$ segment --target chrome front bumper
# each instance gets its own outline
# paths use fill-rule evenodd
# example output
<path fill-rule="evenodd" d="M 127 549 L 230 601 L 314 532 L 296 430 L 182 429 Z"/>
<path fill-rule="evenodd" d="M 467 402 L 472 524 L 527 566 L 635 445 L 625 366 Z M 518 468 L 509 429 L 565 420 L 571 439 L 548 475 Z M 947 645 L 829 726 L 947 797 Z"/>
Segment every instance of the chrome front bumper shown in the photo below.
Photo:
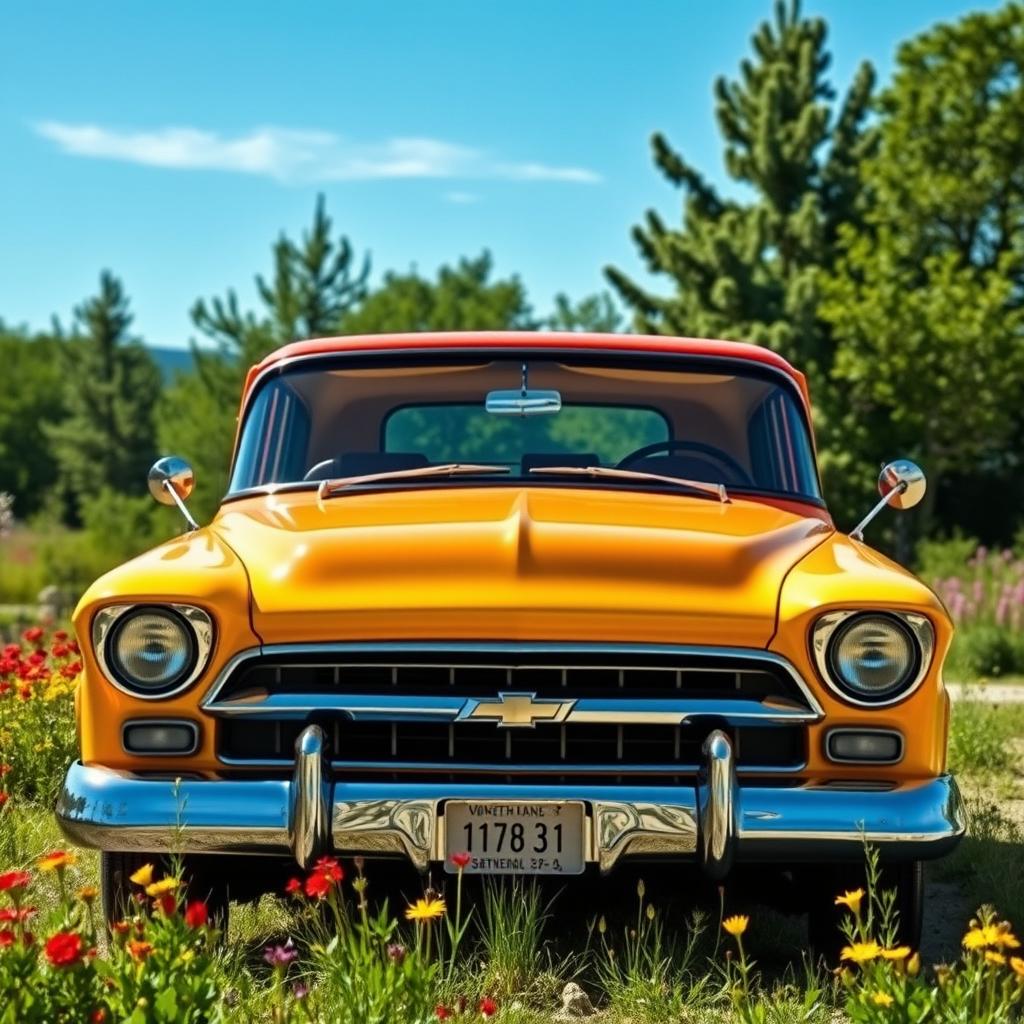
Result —
<path fill-rule="evenodd" d="M 442 818 L 446 799 L 581 800 L 587 804 L 586 859 L 608 872 L 622 856 L 667 856 L 698 861 L 712 878 L 725 877 L 733 862 L 856 860 L 865 840 L 879 846 L 885 859 L 927 859 L 944 855 L 954 847 L 967 828 L 964 808 L 956 782 L 950 775 L 889 788 L 837 788 L 816 784 L 737 786 L 730 739 L 721 731 L 713 732 L 705 746 L 705 768 L 696 787 L 481 785 L 331 781 L 324 771 L 323 732 L 313 724 L 299 736 L 295 772 L 290 780 L 175 780 L 150 778 L 74 763 L 69 771 L 57 810 L 58 821 L 70 841 L 102 850 L 213 852 L 293 856 L 304 867 L 324 853 L 406 856 L 420 871 L 445 858 Z"/>

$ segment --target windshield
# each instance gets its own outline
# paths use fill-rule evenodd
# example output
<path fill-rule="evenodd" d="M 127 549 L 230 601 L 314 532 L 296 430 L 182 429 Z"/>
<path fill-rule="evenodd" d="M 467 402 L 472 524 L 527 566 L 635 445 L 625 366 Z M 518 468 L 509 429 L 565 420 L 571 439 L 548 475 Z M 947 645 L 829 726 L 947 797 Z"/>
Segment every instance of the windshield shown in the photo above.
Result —
<path fill-rule="evenodd" d="M 414 356 L 356 363 L 349 356 L 284 367 L 262 383 L 245 417 L 231 482 L 230 493 L 274 485 L 317 485 L 322 481 L 396 472 L 399 479 L 368 481 L 365 487 L 454 486 L 476 481 L 473 474 L 403 476 L 404 471 L 451 464 L 479 464 L 478 478 L 498 484 L 529 482 L 533 486 L 630 487 L 659 485 L 639 478 L 645 473 L 724 485 L 730 491 L 820 499 L 808 428 L 791 390 L 770 373 L 755 367 L 706 370 L 659 359 L 618 361 L 583 355 L 564 359 L 503 356 L 476 360 Z M 558 468 L 620 468 L 636 471 L 637 478 L 551 473 L 532 470 Z M 525 385 L 529 396 L 543 396 L 543 409 L 528 416 L 513 411 Z"/>

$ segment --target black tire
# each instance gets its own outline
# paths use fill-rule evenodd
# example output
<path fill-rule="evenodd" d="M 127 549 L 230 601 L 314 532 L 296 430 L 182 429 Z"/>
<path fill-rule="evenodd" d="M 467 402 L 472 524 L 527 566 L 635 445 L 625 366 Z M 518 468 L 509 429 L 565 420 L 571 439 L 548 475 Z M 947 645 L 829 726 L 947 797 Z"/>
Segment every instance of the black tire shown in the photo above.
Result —
<path fill-rule="evenodd" d="M 808 930 L 811 947 L 816 956 L 824 957 L 829 964 L 838 962 L 841 949 L 847 942 L 840 926 L 848 913 L 844 907 L 835 905 L 835 897 L 843 892 L 865 887 L 866 883 L 864 867 L 851 865 L 835 865 L 815 872 L 809 887 Z M 882 865 L 879 886 L 880 891 L 896 890 L 895 910 L 898 916 L 898 941 L 916 951 L 920 948 L 924 899 L 924 874 L 922 861 Z"/>
<path fill-rule="evenodd" d="M 101 902 L 104 918 L 108 925 L 132 915 L 135 909 L 134 895 L 140 890 L 130 882 L 131 875 L 148 862 L 155 866 L 154 878 L 162 876 L 167 871 L 167 860 L 161 854 L 134 852 L 102 852 L 100 876 Z M 229 903 L 227 885 L 209 869 L 207 862 L 201 858 L 186 857 L 182 858 L 188 899 L 201 899 L 206 902 L 211 920 L 220 931 L 226 935 Z"/>

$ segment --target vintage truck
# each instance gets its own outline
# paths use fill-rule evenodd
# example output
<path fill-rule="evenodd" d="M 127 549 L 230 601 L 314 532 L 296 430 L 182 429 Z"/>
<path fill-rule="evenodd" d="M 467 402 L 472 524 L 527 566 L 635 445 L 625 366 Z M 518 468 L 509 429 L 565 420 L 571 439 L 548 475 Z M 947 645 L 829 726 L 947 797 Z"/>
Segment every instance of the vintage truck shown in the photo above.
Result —
<path fill-rule="evenodd" d="M 832 894 L 861 868 L 865 840 L 878 848 L 910 942 L 920 927 L 923 861 L 949 852 L 966 829 L 962 801 L 946 766 L 949 702 L 941 675 L 952 623 L 927 586 L 863 542 L 863 526 L 886 506 L 909 507 L 924 494 L 922 471 L 905 460 L 885 466 L 878 505 L 849 536 L 836 530 L 820 490 L 805 377 L 769 349 L 726 341 L 552 333 L 471 333 L 322 339 L 287 345 L 250 370 L 243 389 L 229 489 L 210 525 L 197 526 L 186 507 L 194 476 L 183 459 L 161 458 L 148 479 L 156 499 L 180 507 L 190 530 L 98 579 L 74 613 L 86 670 L 77 701 L 82 757 L 69 770 L 57 814 L 70 840 L 102 851 L 104 909 L 114 915 L 133 869 L 173 849 L 222 905 L 274 885 L 282 866 L 307 866 L 326 853 L 403 859 L 423 872 L 440 870 L 454 851 L 471 852 L 470 872 L 574 876 L 653 859 L 727 882 L 752 870 L 802 896 L 820 942 L 836 927 Z"/>

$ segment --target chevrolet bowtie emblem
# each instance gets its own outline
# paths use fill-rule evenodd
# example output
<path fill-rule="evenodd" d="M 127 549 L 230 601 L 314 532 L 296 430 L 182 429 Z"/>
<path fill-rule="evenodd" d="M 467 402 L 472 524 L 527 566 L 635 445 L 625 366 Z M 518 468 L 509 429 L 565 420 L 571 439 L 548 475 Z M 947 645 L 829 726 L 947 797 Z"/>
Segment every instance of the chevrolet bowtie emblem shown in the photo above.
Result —
<path fill-rule="evenodd" d="M 495 722 L 500 727 L 535 727 L 537 722 L 561 723 L 565 720 L 575 704 L 575 700 L 541 699 L 534 693 L 514 692 L 500 692 L 496 700 L 480 699 L 468 700 L 457 716 L 457 720 L 474 720 Z"/>

